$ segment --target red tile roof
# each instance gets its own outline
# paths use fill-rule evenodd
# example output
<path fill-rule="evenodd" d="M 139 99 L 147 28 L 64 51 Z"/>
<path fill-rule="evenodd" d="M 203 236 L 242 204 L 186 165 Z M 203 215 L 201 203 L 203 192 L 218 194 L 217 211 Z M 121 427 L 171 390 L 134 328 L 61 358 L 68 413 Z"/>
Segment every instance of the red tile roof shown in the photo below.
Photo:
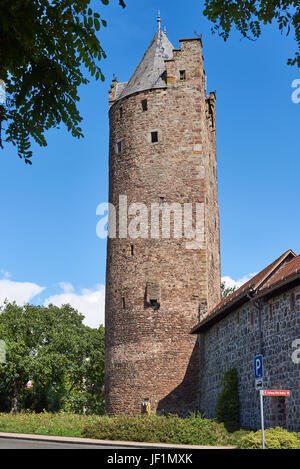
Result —
<path fill-rule="evenodd" d="M 265 283 L 264 284 L 262 290 L 273 286 L 282 280 L 297 272 L 298 270 L 300 273 L 300 254 L 293 259 L 292 260 L 281 265 L 274 275 Z"/>
<path fill-rule="evenodd" d="M 245 298 L 249 293 L 254 294 L 258 294 L 266 289 L 270 289 L 274 285 L 283 279 L 295 273 L 299 270 L 300 274 L 300 256 L 297 256 L 292 250 L 288 250 L 272 263 L 223 300 L 204 316 L 199 324 L 193 330 L 194 333 L 202 323 L 208 323 L 210 319 L 215 318 L 220 314 L 232 307 L 237 306 L 239 301 L 245 301 Z"/>

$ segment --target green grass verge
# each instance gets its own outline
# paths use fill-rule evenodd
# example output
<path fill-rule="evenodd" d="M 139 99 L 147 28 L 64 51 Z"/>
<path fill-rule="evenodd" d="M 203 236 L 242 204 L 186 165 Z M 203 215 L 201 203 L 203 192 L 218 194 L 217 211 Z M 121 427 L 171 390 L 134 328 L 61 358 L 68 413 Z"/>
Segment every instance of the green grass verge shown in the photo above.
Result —
<path fill-rule="evenodd" d="M 101 416 L 88 416 L 66 413 L 57 413 L 53 414 L 44 412 L 39 414 L 24 412 L 16 415 L 0 413 L 0 432 L 33 434 L 59 436 L 84 437 L 105 440 L 176 444 L 183 444 L 207 446 L 231 446 L 243 449 L 261 449 L 261 432 L 255 432 L 243 429 L 230 434 L 223 424 L 203 418 L 199 415 L 192 415 L 188 418 L 182 419 L 176 416 L 144 416 L 130 417 L 121 415 L 113 417 Z M 266 448 L 275 449 L 300 449 L 300 433 L 289 433 L 282 428 L 265 430 Z"/>
<path fill-rule="evenodd" d="M 4 413 L 0 413 L 0 432 L 32 434 L 60 436 L 83 437 L 83 429 L 85 425 L 93 423 L 99 416 L 87 416 L 65 413 L 27 413 L 29 412 L 23 413 L 22 412 L 16 415 Z"/>

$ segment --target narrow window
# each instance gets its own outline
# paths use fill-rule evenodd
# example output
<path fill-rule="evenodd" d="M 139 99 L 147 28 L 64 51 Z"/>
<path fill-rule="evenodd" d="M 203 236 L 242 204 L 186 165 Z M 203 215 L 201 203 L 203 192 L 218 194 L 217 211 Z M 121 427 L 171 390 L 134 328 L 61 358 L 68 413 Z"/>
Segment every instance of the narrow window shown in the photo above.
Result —
<path fill-rule="evenodd" d="M 180 73 L 180 80 L 182 81 L 186 80 L 186 72 L 185 70 L 181 70 Z"/>
<path fill-rule="evenodd" d="M 123 147 L 123 145 L 122 140 L 118 142 L 117 143 L 117 152 L 118 154 L 122 153 Z"/>
<path fill-rule="evenodd" d="M 157 143 L 158 141 L 158 132 L 156 131 L 152 132 L 151 133 L 151 142 L 153 143 Z"/>
<path fill-rule="evenodd" d="M 250 313 L 250 323 L 252 329 L 254 326 L 254 314 L 252 310 Z"/>
<path fill-rule="evenodd" d="M 293 291 L 290 295 L 290 310 L 293 311 L 294 311 L 295 307 L 295 294 Z"/>
<path fill-rule="evenodd" d="M 122 297 L 122 309 L 125 310 L 126 308 L 125 297 Z"/>
<path fill-rule="evenodd" d="M 274 304 L 270 303 L 269 308 L 269 320 L 273 320 L 273 305 Z"/>
<path fill-rule="evenodd" d="M 163 208 L 164 206 L 165 201 L 164 197 L 160 197 L 160 207 Z"/>
<path fill-rule="evenodd" d="M 130 249 L 131 256 L 134 256 L 134 245 L 131 245 L 131 251 Z"/>
<path fill-rule="evenodd" d="M 237 315 L 237 324 L 239 327 L 240 323 L 240 313 L 238 310 Z"/>
<path fill-rule="evenodd" d="M 124 117 L 123 116 L 123 107 L 120 107 L 119 111 L 120 115 L 120 118 Z"/>
<path fill-rule="evenodd" d="M 145 100 L 142 100 L 142 109 L 144 112 L 148 110 L 148 106 L 146 98 Z"/>

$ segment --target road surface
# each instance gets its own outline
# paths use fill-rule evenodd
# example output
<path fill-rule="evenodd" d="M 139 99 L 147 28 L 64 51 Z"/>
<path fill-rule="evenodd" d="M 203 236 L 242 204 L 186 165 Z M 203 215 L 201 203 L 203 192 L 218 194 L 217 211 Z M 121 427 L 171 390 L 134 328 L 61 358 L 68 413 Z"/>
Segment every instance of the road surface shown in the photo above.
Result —
<path fill-rule="evenodd" d="M 44 441 L 20 439 L 4 438 L 0 438 L 0 450 L 3 449 L 121 449 L 117 446 L 108 446 L 94 445 L 71 443 L 67 443 Z M 122 447 L 122 449 L 126 449 L 126 447 Z"/>

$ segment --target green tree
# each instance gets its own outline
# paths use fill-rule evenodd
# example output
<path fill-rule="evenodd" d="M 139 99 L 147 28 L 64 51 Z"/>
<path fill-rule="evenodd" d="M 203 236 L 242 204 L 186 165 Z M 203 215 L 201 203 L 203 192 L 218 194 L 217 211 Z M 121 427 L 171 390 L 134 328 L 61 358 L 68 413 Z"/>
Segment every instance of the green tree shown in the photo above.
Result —
<path fill-rule="evenodd" d="M 80 375 L 75 379 L 69 389 L 66 409 L 76 413 L 95 414 L 104 414 L 104 354 L 105 350 L 104 333 L 104 328 L 102 325 L 97 329 L 93 329 L 86 327 L 85 332 L 86 355 L 84 367 L 80 371 Z"/>
<path fill-rule="evenodd" d="M 233 368 L 225 372 L 223 378 L 221 382 L 222 389 L 217 398 L 215 413 L 215 417 L 218 422 L 223 422 L 227 430 L 231 432 L 238 430 L 240 426 L 239 407 L 238 384 L 237 370 Z"/>
<path fill-rule="evenodd" d="M 7 304 L 1 313 L 0 318 L 0 338 L 5 341 L 6 347 L 6 362 L 0 365 L 0 379 L 2 387 L 2 395 L 6 396 L 6 400 L 10 401 L 11 410 L 16 413 L 18 409 L 19 400 L 31 375 L 32 352 L 37 345 L 37 333 L 36 322 L 37 318 L 30 307 L 24 309 L 14 304 Z"/>
<path fill-rule="evenodd" d="M 223 300 L 233 293 L 236 289 L 236 287 L 226 287 L 226 285 L 224 281 L 222 281 L 221 284 L 221 299 Z"/>
<path fill-rule="evenodd" d="M 289 34 L 293 30 L 298 49 L 293 58 L 288 59 L 288 64 L 291 65 L 297 64 L 300 68 L 300 0 L 205 0 L 204 14 L 208 19 L 214 23 L 213 32 L 217 32 L 226 41 L 229 37 L 233 25 L 242 35 L 242 36 L 251 40 L 255 40 L 261 36 L 263 26 L 276 22 L 281 33 Z"/>
<path fill-rule="evenodd" d="M 101 60 L 106 57 L 97 35 L 100 28 L 106 26 L 106 21 L 90 7 L 92 0 L 0 0 L 0 79 L 9 99 L 9 106 L 0 99 L 0 148 L 3 148 L 3 141 L 10 142 L 17 147 L 19 157 L 24 158 L 25 162 L 31 164 L 31 137 L 41 146 L 46 146 L 45 131 L 63 123 L 74 137 L 83 137 L 80 125 L 82 119 L 77 108 L 79 85 L 88 83 L 87 74 L 103 81 L 104 77 L 99 65 Z M 110 0 L 97 0 L 106 6 Z M 124 1 L 120 0 L 120 5 L 125 7 Z"/>
<path fill-rule="evenodd" d="M 0 389 L 2 405 L 6 405 L 10 401 L 10 409 L 15 413 L 21 408 L 28 408 L 39 411 L 45 409 L 54 411 L 64 407 L 72 390 L 86 393 L 86 400 L 91 399 L 96 404 L 98 400 L 103 407 L 103 394 L 102 390 L 104 375 L 104 334 L 103 327 L 96 330 L 91 329 L 83 324 L 83 316 L 69 305 L 58 307 L 51 305 L 47 307 L 27 305 L 21 308 L 14 303 L 5 305 L 0 311 L 0 336 L 6 345 L 6 363 L 0 364 Z M 32 389 L 26 389 L 26 385 L 30 379 L 33 383 Z"/>

